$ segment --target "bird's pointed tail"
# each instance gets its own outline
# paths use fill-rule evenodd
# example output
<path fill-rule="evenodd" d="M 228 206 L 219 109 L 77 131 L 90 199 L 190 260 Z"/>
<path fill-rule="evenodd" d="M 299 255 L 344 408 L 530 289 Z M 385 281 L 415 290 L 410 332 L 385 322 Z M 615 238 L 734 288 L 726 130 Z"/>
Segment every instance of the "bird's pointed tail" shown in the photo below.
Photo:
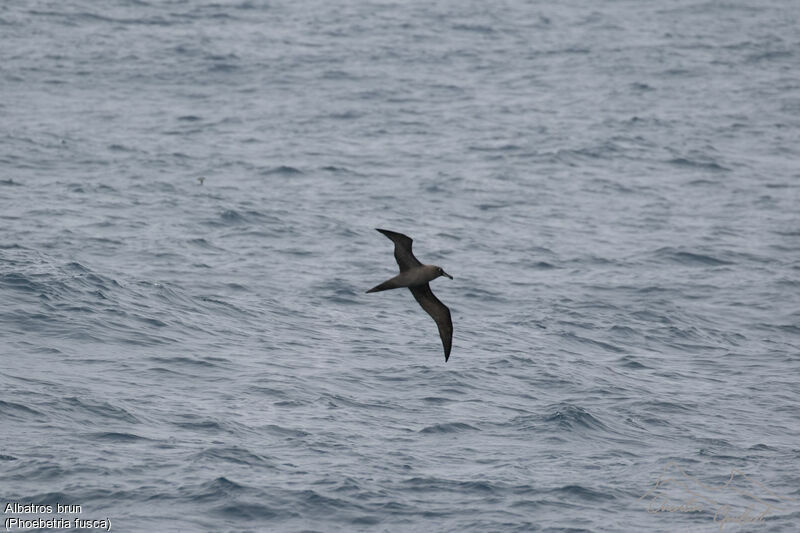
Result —
<path fill-rule="evenodd" d="M 402 285 L 399 285 L 395 278 L 386 281 L 366 291 L 366 293 L 370 293 L 388 290 L 391 289 L 398 288 Z"/>

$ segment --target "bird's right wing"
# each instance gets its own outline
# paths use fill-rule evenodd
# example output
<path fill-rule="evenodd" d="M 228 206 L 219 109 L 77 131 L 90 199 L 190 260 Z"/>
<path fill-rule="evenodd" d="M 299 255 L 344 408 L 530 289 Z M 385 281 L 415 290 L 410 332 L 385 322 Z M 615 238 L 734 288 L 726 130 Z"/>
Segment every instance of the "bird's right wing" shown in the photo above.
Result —
<path fill-rule="evenodd" d="M 421 264 L 412 253 L 412 239 L 403 234 L 387 230 L 375 228 L 380 232 L 393 241 L 395 246 L 394 254 L 401 271 L 402 272 L 414 267 L 421 266 Z"/>
<path fill-rule="evenodd" d="M 453 327 L 449 308 L 440 301 L 431 291 L 429 284 L 419 286 L 409 287 L 415 298 L 422 307 L 434 320 L 438 327 L 444 350 L 445 359 L 447 363 L 451 351 Z"/>

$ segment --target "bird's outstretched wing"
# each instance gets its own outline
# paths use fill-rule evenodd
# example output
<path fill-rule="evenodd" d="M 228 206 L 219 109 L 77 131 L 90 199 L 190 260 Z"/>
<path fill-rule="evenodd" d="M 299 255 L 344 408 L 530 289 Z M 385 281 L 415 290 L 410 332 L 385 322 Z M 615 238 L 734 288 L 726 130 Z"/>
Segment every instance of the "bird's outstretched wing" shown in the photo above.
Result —
<path fill-rule="evenodd" d="M 395 245 L 394 255 L 399 266 L 401 272 L 405 271 L 417 266 L 421 266 L 421 264 L 412 253 L 412 239 L 403 234 L 387 230 L 375 228 L 380 232 L 393 241 Z"/>
<path fill-rule="evenodd" d="M 408 287 L 421 307 L 434 319 L 438 327 L 444 350 L 445 359 L 447 363 L 451 351 L 453 327 L 449 308 L 440 301 L 431 291 L 429 284 L 418 286 Z"/>

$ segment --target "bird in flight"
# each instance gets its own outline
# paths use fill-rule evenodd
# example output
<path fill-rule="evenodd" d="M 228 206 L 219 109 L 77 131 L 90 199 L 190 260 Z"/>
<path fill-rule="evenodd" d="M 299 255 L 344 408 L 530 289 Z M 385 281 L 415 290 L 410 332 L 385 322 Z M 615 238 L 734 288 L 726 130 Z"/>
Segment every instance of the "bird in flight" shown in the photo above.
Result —
<path fill-rule="evenodd" d="M 445 276 L 454 279 L 440 267 L 433 265 L 423 265 L 412 253 L 412 239 L 403 234 L 387 230 L 375 228 L 381 233 L 393 241 L 395 258 L 400 268 L 400 274 L 374 287 L 365 292 L 369 293 L 404 287 L 408 287 L 419 304 L 436 322 L 442 342 L 446 363 L 449 358 L 451 350 L 453 329 L 450 311 L 433 293 L 430 288 L 429 282 L 441 276 Z"/>

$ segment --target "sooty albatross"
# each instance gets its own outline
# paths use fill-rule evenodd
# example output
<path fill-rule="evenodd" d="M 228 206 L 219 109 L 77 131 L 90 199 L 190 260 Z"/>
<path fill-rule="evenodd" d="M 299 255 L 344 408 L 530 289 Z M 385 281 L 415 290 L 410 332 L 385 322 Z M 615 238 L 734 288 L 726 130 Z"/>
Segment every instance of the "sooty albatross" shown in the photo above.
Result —
<path fill-rule="evenodd" d="M 433 265 L 423 265 L 412 253 L 412 239 L 403 234 L 387 230 L 375 228 L 394 242 L 394 254 L 401 273 L 365 292 L 369 293 L 404 287 L 408 287 L 419 304 L 434 320 L 438 327 L 444 350 L 445 359 L 447 363 L 451 350 L 453 329 L 450 311 L 432 292 L 428 282 L 442 276 L 454 279 L 440 267 Z"/>

